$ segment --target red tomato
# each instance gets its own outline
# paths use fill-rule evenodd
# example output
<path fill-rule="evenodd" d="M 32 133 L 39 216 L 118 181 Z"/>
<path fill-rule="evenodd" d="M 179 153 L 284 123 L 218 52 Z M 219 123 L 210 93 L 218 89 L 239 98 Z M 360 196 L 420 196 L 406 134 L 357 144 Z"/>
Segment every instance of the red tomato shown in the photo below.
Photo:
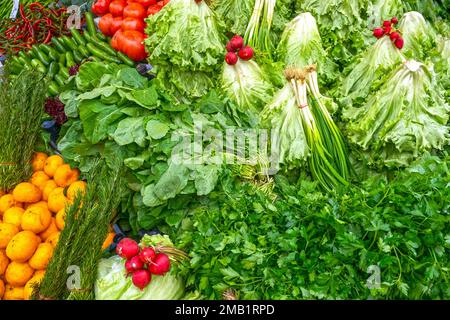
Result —
<path fill-rule="evenodd" d="M 97 15 L 100 16 L 101 16 L 108 13 L 109 10 L 110 0 L 98 0 L 92 4 L 92 12 Z"/>
<path fill-rule="evenodd" d="M 120 30 L 118 30 L 114 35 L 112 38 L 111 43 L 111 47 L 118 51 L 121 51 L 119 44 L 119 39 L 121 39 L 122 35 L 122 31 Z"/>
<path fill-rule="evenodd" d="M 110 31 L 112 34 L 113 35 L 119 30 L 121 29 L 123 22 L 123 18 L 121 17 L 114 17 L 113 21 L 112 22 L 110 27 Z"/>
<path fill-rule="evenodd" d="M 135 0 L 135 2 L 139 3 L 145 7 L 147 8 L 148 6 L 153 5 L 157 3 L 157 0 Z"/>
<path fill-rule="evenodd" d="M 145 40 L 146 36 L 142 33 L 138 31 L 132 30 L 122 31 L 118 39 L 118 43 L 119 49 L 131 59 L 137 62 L 142 60 L 146 58 L 147 56 L 143 42 Z"/>
<path fill-rule="evenodd" d="M 152 5 L 148 7 L 147 12 L 147 16 L 149 15 L 153 15 L 159 12 L 159 11 L 163 8 L 158 5 L 160 4 L 155 4 L 157 5 Z"/>
<path fill-rule="evenodd" d="M 120 28 L 124 31 L 129 30 L 134 30 L 139 31 L 143 33 L 145 28 L 145 24 L 143 20 L 141 19 L 129 17 L 123 19 L 122 27 Z"/>
<path fill-rule="evenodd" d="M 131 17 L 143 19 L 146 17 L 146 11 L 144 7 L 141 4 L 137 3 L 130 3 L 124 8 L 123 15 L 125 17 Z"/>
<path fill-rule="evenodd" d="M 101 31 L 104 35 L 111 36 L 114 34 L 112 33 L 111 32 L 111 26 L 113 22 L 113 18 L 112 14 L 109 13 L 104 15 L 99 19 L 98 26 Z"/>
<path fill-rule="evenodd" d="M 115 0 L 111 2 L 109 6 L 109 12 L 115 17 L 122 16 L 124 8 L 127 6 L 127 2 L 124 0 Z"/>

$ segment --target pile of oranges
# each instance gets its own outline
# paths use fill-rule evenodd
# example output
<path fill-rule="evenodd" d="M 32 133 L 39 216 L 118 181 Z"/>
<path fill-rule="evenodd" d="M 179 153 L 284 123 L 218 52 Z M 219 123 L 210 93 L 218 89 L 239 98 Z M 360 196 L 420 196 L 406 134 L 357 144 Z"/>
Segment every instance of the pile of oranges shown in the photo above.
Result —
<path fill-rule="evenodd" d="M 34 173 L 29 181 L 20 183 L 8 193 L 0 191 L 0 300 L 14 300 L 29 299 L 32 293 L 34 284 L 41 282 L 58 241 L 60 232 L 64 228 L 65 212 L 66 205 L 70 205 L 79 192 L 83 193 L 86 189 L 86 183 L 79 180 L 79 171 L 66 164 L 61 156 L 57 155 L 48 156 L 43 153 L 35 153 L 32 163 Z"/>

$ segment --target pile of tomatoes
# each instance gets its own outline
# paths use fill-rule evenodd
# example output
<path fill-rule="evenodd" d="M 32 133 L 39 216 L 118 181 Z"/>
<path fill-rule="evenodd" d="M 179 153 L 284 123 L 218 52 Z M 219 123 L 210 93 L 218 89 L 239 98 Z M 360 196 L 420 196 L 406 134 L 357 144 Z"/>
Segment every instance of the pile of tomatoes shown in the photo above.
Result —
<path fill-rule="evenodd" d="M 146 58 L 147 56 L 143 42 L 147 36 L 144 34 L 145 24 L 144 20 L 150 15 L 158 13 L 170 0 L 159 1 L 155 0 L 96 0 L 92 6 L 92 12 L 101 18 L 99 21 L 98 26 L 102 33 L 108 36 L 112 37 L 111 46 L 116 50 L 122 52 L 135 61 L 138 62 Z"/>

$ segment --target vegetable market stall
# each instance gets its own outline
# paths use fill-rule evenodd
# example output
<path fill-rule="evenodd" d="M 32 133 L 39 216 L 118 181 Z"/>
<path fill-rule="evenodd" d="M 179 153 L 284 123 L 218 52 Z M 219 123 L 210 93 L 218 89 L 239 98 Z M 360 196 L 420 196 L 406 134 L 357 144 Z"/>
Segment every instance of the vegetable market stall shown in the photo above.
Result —
<path fill-rule="evenodd" d="M 18 7 L 13 0 L 0 6 L 0 52 L 4 64 L 0 85 L 0 298 L 6 300 L 37 299 L 41 300 L 288 299 L 449 299 L 450 201 L 449 143 L 450 31 L 445 1 L 379 0 L 375 1 L 215 0 L 96 0 L 53 3 L 21 1 Z M 372 269 L 379 269 L 380 281 L 368 283 Z"/>

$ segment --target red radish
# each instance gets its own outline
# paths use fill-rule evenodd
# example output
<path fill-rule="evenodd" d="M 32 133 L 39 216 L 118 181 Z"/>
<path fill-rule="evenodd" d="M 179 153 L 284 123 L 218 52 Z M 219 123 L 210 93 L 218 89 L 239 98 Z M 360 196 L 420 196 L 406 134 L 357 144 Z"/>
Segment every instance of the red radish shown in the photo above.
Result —
<path fill-rule="evenodd" d="M 239 56 L 242 60 L 246 60 L 247 61 L 253 58 L 254 54 L 254 50 L 249 46 L 247 46 L 245 47 L 239 51 Z"/>
<path fill-rule="evenodd" d="M 149 271 L 144 269 L 143 270 L 139 270 L 134 272 L 132 276 L 132 280 L 133 284 L 141 290 L 143 290 L 151 281 L 151 275 Z"/>
<path fill-rule="evenodd" d="M 398 21 L 397 17 L 393 17 L 391 20 L 392 25 L 393 24 L 397 24 L 398 22 Z"/>
<path fill-rule="evenodd" d="M 390 34 L 392 30 L 392 27 L 391 26 L 387 26 L 382 29 L 384 29 L 384 33 L 386 34 Z"/>
<path fill-rule="evenodd" d="M 238 61 L 238 57 L 236 53 L 232 52 L 228 52 L 225 57 L 225 60 L 227 64 L 231 65 L 235 65 L 237 62 Z"/>
<path fill-rule="evenodd" d="M 151 263 L 154 259 L 156 256 L 156 254 L 153 248 L 149 247 L 142 249 L 139 255 L 140 260 L 144 263 L 151 264 Z"/>
<path fill-rule="evenodd" d="M 236 50 L 232 47 L 231 42 L 228 42 L 226 46 L 227 53 L 228 52 L 235 52 Z"/>
<path fill-rule="evenodd" d="M 382 28 L 375 28 L 373 31 L 373 35 L 378 39 L 382 37 L 384 34 L 384 32 Z"/>
<path fill-rule="evenodd" d="M 132 272 L 143 269 L 144 268 L 144 264 L 139 257 L 140 256 L 134 256 L 126 262 L 125 266 L 127 270 L 129 273 Z"/>
<path fill-rule="evenodd" d="M 149 265 L 149 269 L 152 274 L 158 275 L 162 275 L 164 274 L 170 270 L 170 260 L 168 256 L 167 255 L 163 253 L 158 253 L 152 263 Z"/>
<path fill-rule="evenodd" d="M 390 38 L 393 42 L 394 41 L 400 37 L 400 34 L 397 32 L 393 32 L 390 34 Z"/>
<path fill-rule="evenodd" d="M 391 26 L 391 21 L 387 20 L 385 21 L 383 21 L 383 26 L 386 27 Z"/>
<path fill-rule="evenodd" d="M 116 253 L 123 258 L 128 259 L 130 259 L 135 256 L 139 253 L 139 247 L 137 243 L 132 239 L 128 238 L 123 238 L 117 245 L 116 249 Z"/>
<path fill-rule="evenodd" d="M 241 37 L 237 35 L 236 35 L 231 38 L 230 43 L 231 47 L 235 50 L 233 51 L 237 51 L 243 48 L 244 44 L 244 39 Z"/>
<path fill-rule="evenodd" d="M 395 45 L 398 49 L 402 49 L 404 44 L 404 42 L 403 38 L 400 37 L 396 39 L 394 43 Z"/>

